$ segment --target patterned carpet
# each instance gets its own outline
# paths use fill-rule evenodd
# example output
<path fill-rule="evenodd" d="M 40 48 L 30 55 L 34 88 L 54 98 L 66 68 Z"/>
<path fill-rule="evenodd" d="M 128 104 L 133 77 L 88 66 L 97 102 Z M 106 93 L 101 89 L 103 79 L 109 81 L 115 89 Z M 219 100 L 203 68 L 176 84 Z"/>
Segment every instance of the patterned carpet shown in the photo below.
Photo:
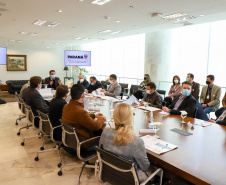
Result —
<path fill-rule="evenodd" d="M 17 98 L 16 98 L 15 94 L 9 94 L 8 91 L 1 91 L 0 95 L 0 99 L 1 99 L 7 102 L 17 102 Z"/>

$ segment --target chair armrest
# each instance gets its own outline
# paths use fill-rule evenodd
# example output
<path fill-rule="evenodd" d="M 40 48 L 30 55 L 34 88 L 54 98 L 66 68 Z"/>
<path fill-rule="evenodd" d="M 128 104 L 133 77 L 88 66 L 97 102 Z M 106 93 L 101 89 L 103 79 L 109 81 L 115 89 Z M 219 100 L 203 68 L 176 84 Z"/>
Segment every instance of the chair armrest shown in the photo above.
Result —
<path fill-rule="evenodd" d="M 150 175 L 147 179 L 140 184 L 141 185 L 145 185 L 155 176 L 160 172 L 160 181 L 159 185 L 162 185 L 162 181 L 163 171 L 161 168 L 158 168 L 155 172 Z"/>
<path fill-rule="evenodd" d="M 80 144 L 82 144 L 95 139 L 100 138 L 100 136 L 95 136 L 97 137 L 93 137 L 84 141 L 80 142 Z"/>
<path fill-rule="evenodd" d="M 53 132 L 54 130 L 55 129 L 63 126 L 61 125 L 57 126 L 52 128 Z"/>

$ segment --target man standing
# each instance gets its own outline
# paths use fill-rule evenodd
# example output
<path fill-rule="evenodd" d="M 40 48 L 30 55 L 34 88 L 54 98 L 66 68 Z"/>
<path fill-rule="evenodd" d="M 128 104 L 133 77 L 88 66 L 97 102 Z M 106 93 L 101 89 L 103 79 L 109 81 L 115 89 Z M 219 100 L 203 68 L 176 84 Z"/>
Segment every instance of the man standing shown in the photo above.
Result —
<path fill-rule="evenodd" d="M 61 86 L 61 81 L 57 76 L 56 78 L 55 71 L 56 70 L 50 70 L 49 74 L 50 76 L 46 78 L 45 79 L 45 84 L 48 84 L 48 88 L 53 88 L 55 91 L 56 89 L 60 84 Z"/>
<path fill-rule="evenodd" d="M 192 73 L 188 73 L 187 76 L 186 81 L 189 81 L 192 85 L 192 89 L 191 94 L 198 102 L 199 99 L 200 85 L 199 83 L 194 82 L 194 75 Z"/>
<path fill-rule="evenodd" d="M 79 81 L 76 83 L 82 85 L 86 90 L 89 86 L 89 82 L 85 79 L 83 75 L 79 75 Z"/>
<path fill-rule="evenodd" d="M 141 101 L 141 105 L 144 105 L 145 102 L 148 102 L 151 107 L 153 107 L 160 108 L 161 110 L 162 104 L 162 96 L 158 94 L 160 93 L 156 92 L 156 87 L 155 83 L 151 82 L 147 84 L 146 91 L 146 95 L 145 93 L 142 103 Z"/>
<path fill-rule="evenodd" d="M 173 100 L 173 101 L 169 108 L 165 107 L 162 107 L 162 109 L 164 112 L 168 112 L 168 113 L 176 115 L 180 115 L 182 113 L 179 111 L 185 111 L 189 114 L 186 114 L 190 117 L 193 117 L 194 115 L 194 111 L 196 106 L 196 102 L 195 98 L 191 95 L 192 84 L 190 82 L 186 81 L 182 83 L 182 94 L 177 95 Z"/>
<path fill-rule="evenodd" d="M 111 74 L 110 77 L 110 84 L 106 92 L 103 88 L 101 91 L 102 93 L 103 91 L 105 95 L 108 96 L 117 97 L 115 96 L 120 96 L 121 92 L 121 87 L 117 81 L 117 76 L 115 74 Z"/>
<path fill-rule="evenodd" d="M 207 78 L 206 82 L 207 86 L 204 86 L 202 89 L 201 95 L 200 98 L 200 103 L 201 103 L 205 113 L 207 114 L 211 112 L 214 112 L 219 108 L 220 102 L 221 88 L 218 86 L 214 85 L 214 75 L 208 75 Z"/>

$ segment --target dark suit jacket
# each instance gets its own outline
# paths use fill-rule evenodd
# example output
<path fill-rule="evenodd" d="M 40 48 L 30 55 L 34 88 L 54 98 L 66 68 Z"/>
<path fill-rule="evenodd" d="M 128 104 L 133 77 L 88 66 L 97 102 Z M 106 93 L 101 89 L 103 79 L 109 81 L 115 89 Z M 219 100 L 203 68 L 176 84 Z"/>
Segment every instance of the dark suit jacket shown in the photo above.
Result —
<path fill-rule="evenodd" d="M 61 98 L 55 98 L 50 102 L 49 109 L 49 118 L 53 127 L 55 127 L 61 125 L 60 121 L 58 120 L 62 118 L 63 107 L 68 103 L 63 99 Z M 57 141 L 62 141 L 62 128 L 60 127 L 55 129 L 54 128 L 53 138 Z"/>
<path fill-rule="evenodd" d="M 159 93 L 155 91 L 150 97 L 148 100 L 148 103 L 150 103 L 150 106 L 154 107 L 159 108 L 161 109 L 162 105 L 162 97 L 163 96 L 159 95 Z M 148 94 L 145 94 L 143 99 L 145 102 L 148 96 Z"/>
<path fill-rule="evenodd" d="M 180 94 L 178 95 L 174 98 L 172 103 L 169 108 L 170 110 L 170 114 L 180 115 L 182 113 L 179 111 L 185 111 L 189 114 L 186 116 L 193 117 L 195 108 L 196 106 L 196 102 L 195 98 L 191 95 L 187 96 L 179 106 L 177 110 L 172 109 L 174 108 L 176 103 L 179 99 L 179 97 L 182 95 Z"/>
<path fill-rule="evenodd" d="M 89 94 L 90 93 L 92 93 L 90 92 L 97 90 L 95 89 L 102 88 L 103 90 L 103 86 L 98 80 L 95 85 L 91 85 L 91 83 L 87 89 Z"/>
<path fill-rule="evenodd" d="M 85 90 L 86 89 L 89 87 L 89 83 L 86 79 L 82 82 L 84 83 L 80 83 L 80 81 L 77 82 L 77 84 L 79 84 L 83 86 L 84 86 Z"/>
<path fill-rule="evenodd" d="M 55 77 L 55 79 L 54 84 L 50 85 L 51 80 L 52 81 L 50 77 L 46 77 L 48 78 L 45 78 L 45 84 L 48 84 L 48 88 L 54 88 L 55 91 L 56 89 L 59 85 L 58 81 L 59 81 L 61 80 L 57 77 Z"/>
<path fill-rule="evenodd" d="M 199 99 L 200 85 L 199 83 L 193 82 L 192 85 L 192 90 L 191 94 L 198 102 Z"/>

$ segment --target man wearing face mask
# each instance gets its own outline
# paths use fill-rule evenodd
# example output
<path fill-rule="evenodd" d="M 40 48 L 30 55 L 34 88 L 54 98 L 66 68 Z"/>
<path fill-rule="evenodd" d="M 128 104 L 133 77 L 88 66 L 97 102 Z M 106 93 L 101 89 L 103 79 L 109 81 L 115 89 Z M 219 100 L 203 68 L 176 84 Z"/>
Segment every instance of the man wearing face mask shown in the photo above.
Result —
<path fill-rule="evenodd" d="M 48 88 L 53 88 L 55 91 L 56 89 L 60 84 L 61 86 L 61 81 L 57 76 L 56 78 L 55 71 L 56 70 L 50 70 L 49 72 L 50 76 L 46 78 L 45 79 L 45 84 L 48 84 Z"/>
<path fill-rule="evenodd" d="M 200 84 L 193 81 L 194 79 L 194 75 L 192 73 L 188 73 L 187 76 L 186 81 L 189 81 L 192 85 L 192 89 L 191 94 L 198 102 L 199 98 L 200 86 Z"/>
<path fill-rule="evenodd" d="M 103 91 L 105 95 L 108 96 L 117 97 L 115 96 L 120 96 L 121 92 L 121 87 L 117 81 L 117 76 L 115 74 L 111 74 L 110 77 L 110 84 L 106 92 L 103 88 L 101 91 L 102 93 Z"/>
<path fill-rule="evenodd" d="M 34 115 L 34 116 L 38 116 L 37 109 L 44 113 L 48 113 L 49 111 L 49 107 L 46 103 L 42 96 L 41 95 L 38 90 L 40 89 L 42 85 L 41 86 L 42 78 L 38 76 L 35 76 L 30 78 L 30 88 L 28 88 L 23 91 L 22 98 L 24 99 L 25 103 L 31 106 L 32 111 Z M 34 124 L 38 129 L 39 125 L 39 118 L 37 117 L 35 120 Z"/>
<path fill-rule="evenodd" d="M 84 90 L 88 93 L 91 93 L 96 90 L 96 89 L 101 88 L 103 89 L 103 85 L 98 81 L 97 81 L 96 77 L 92 76 L 91 78 L 90 76 L 90 83 L 87 89 L 88 90 Z"/>
<path fill-rule="evenodd" d="M 219 86 L 214 85 L 214 75 L 208 75 L 206 81 L 207 86 L 204 86 L 202 89 L 201 95 L 200 98 L 200 103 L 201 103 L 205 113 L 207 114 L 211 112 L 215 112 L 219 107 L 220 103 L 221 89 Z"/>
<path fill-rule="evenodd" d="M 85 79 L 83 75 L 79 75 L 79 81 L 76 83 L 82 85 L 86 90 L 89 86 L 89 82 Z"/>
<path fill-rule="evenodd" d="M 84 87 L 80 85 L 76 84 L 71 88 L 71 98 L 72 98 L 69 103 L 64 106 L 62 116 L 62 120 L 66 123 L 76 128 L 80 142 L 91 138 L 97 136 L 97 133 L 101 133 L 99 132 L 104 129 L 106 125 L 103 123 L 106 121 L 106 117 L 103 114 L 99 113 L 95 115 L 96 114 L 89 114 L 84 108 Z M 98 146 L 99 140 L 90 140 L 92 141 L 82 144 L 82 147 L 85 152 L 88 152 L 95 149 L 95 146 Z M 96 120 L 94 119 L 97 118 Z"/>
<path fill-rule="evenodd" d="M 144 105 L 145 102 L 150 103 L 148 104 L 152 107 L 160 108 L 161 110 L 162 104 L 162 96 L 157 93 L 159 92 L 156 92 L 156 87 L 155 83 L 151 82 L 147 84 L 146 91 L 146 95 L 145 93 L 142 103 L 141 101 L 141 105 Z"/>
<path fill-rule="evenodd" d="M 192 85 L 190 82 L 186 81 L 182 83 L 182 94 L 177 95 L 174 99 L 172 103 L 169 108 L 165 107 L 162 107 L 162 110 L 165 112 L 176 115 L 180 115 L 182 113 L 179 111 L 186 111 L 188 113 L 187 116 L 193 117 L 195 108 L 196 106 L 196 102 L 195 98 L 191 95 L 191 91 Z"/>

